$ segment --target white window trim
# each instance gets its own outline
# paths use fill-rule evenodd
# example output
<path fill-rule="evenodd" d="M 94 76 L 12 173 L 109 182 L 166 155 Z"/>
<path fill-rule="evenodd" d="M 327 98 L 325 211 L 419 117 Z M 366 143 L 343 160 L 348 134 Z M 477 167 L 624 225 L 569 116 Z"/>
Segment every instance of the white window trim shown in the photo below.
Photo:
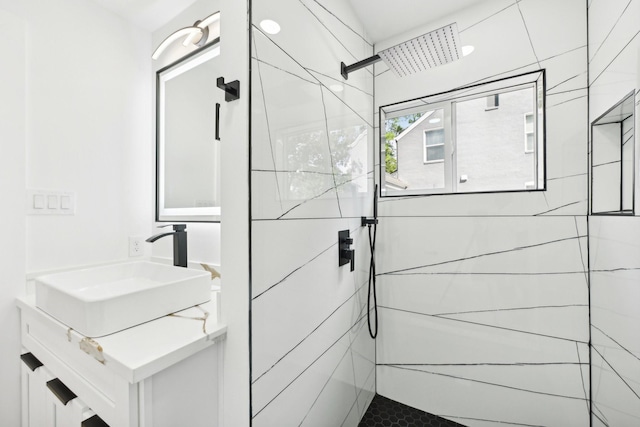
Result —
<path fill-rule="evenodd" d="M 428 164 L 443 163 L 445 159 L 431 160 L 427 159 L 427 132 L 436 131 L 442 130 L 444 133 L 444 127 L 436 127 L 438 128 L 425 129 L 423 132 L 423 163 Z M 428 147 L 437 147 L 441 146 L 446 148 L 446 139 L 442 144 L 437 144 L 431 145 Z M 446 153 L 445 156 L 446 158 Z"/>
<path fill-rule="evenodd" d="M 527 153 L 534 153 L 535 151 L 536 144 L 535 131 L 536 127 L 535 122 L 535 115 L 531 112 L 527 113 L 525 113 L 523 118 L 524 126 L 524 152 Z M 529 150 L 527 146 L 527 136 L 530 134 L 534 136 L 533 149 Z M 527 130 L 527 116 L 532 116 L 533 120 L 532 125 L 532 129 L 529 133 Z"/>

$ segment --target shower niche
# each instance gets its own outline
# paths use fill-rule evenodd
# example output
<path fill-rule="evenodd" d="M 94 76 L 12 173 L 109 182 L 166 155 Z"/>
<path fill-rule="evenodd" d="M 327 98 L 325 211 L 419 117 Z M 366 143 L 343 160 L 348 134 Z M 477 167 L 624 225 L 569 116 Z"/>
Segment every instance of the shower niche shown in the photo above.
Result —
<path fill-rule="evenodd" d="M 591 213 L 595 215 L 634 215 L 635 186 L 634 101 L 635 92 L 631 92 L 591 124 Z"/>

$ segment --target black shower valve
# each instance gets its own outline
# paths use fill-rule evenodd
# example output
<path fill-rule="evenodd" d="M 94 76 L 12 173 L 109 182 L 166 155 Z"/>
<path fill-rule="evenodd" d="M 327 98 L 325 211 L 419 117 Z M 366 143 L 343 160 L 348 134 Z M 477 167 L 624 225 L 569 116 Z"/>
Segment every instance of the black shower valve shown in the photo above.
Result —
<path fill-rule="evenodd" d="M 342 266 L 346 264 L 350 264 L 350 271 L 354 271 L 355 263 L 355 250 L 351 249 L 351 245 L 353 244 L 353 238 L 351 238 L 349 230 L 343 230 L 339 232 L 338 238 L 339 240 L 339 266 Z"/>

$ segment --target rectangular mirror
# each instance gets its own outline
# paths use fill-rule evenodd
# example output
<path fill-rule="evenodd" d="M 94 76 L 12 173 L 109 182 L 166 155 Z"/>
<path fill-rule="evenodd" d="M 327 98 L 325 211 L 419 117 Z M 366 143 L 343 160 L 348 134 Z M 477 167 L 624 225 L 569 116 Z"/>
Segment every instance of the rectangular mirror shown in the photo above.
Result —
<path fill-rule="evenodd" d="M 220 75 L 219 64 L 220 45 L 218 38 L 202 48 L 157 72 L 156 143 L 157 147 L 156 204 L 156 221 L 218 222 L 220 218 L 220 141 L 216 139 L 217 113 L 216 104 L 222 104 L 225 93 L 216 87 L 216 78 Z"/>

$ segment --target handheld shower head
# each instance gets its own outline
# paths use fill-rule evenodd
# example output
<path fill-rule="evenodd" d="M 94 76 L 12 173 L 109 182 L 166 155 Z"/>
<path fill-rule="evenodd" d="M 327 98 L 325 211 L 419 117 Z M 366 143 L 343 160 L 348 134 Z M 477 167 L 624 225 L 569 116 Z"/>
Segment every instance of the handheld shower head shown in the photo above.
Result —
<path fill-rule="evenodd" d="M 378 215 L 378 184 L 375 184 L 374 187 L 374 194 L 373 211 L 374 219 L 376 219 L 377 221 Z"/>

